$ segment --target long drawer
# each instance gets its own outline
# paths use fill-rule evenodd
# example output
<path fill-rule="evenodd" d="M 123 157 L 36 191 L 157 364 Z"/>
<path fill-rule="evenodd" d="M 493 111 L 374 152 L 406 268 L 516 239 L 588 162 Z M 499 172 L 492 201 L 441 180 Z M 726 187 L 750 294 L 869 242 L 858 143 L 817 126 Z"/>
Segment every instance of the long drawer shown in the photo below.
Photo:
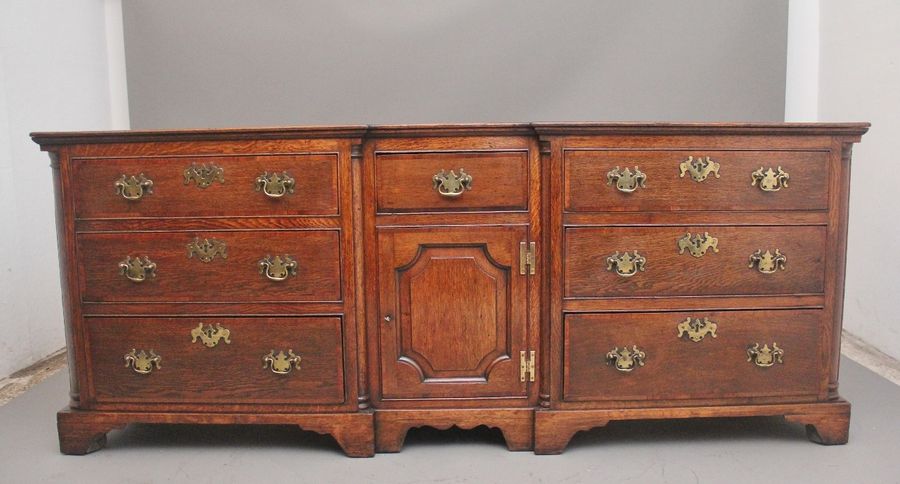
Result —
<path fill-rule="evenodd" d="M 662 400 L 774 397 L 808 397 L 817 394 L 821 384 L 823 310 L 771 310 L 764 311 L 568 314 L 564 323 L 564 355 L 565 360 L 564 399 L 568 401 Z"/>
<path fill-rule="evenodd" d="M 824 291 L 826 229 L 822 226 L 703 226 L 605 227 L 569 227 L 565 230 L 564 289 L 567 298 L 794 294 L 820 294 Z"/>
<path fill-rule="evenodd" d="M 253 318 L 86 318 L 90 363 L 89 376 L 96 402 L 204 403 L 209 402 L 263 404 L 293 403 L 304 404 L 339 404 L 345 400 L 341 317 Z"/>
<path fill-rule="evenodd" d="M 567 150 L 565 154 L 565 210 L 573 212 L 696 211 L 742 210 L 746 211 L 827 210 L 828 178 L 828 153 L 820 151 L 708 151 L 666 150 Z"/>
<path fill-rule="evenodd" d="M 279 301 L 283 302 L 338 301 L 342 300 L 341 281 L 340 231 L 336 230 L 281 230 L 276 231 L 172 232 L 86 233 L 77 235 L 78 264 L 83 302 L 195 302 L 202 303 Z"/>
<path fill-rule="evenodd" d="M 192 217 L 247 216 L 334 215 L 338 213 L 338 156 L 334 153 L 294 154 L 177 157 L 126 157 L 111 159 L 73 158 L 75 213 L 77 218 Z"/>

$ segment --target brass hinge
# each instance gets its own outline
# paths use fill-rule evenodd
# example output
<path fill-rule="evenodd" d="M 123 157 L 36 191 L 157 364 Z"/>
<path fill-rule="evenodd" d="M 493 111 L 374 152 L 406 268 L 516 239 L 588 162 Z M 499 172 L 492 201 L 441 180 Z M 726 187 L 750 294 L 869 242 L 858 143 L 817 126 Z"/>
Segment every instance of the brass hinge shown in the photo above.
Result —
<path fill-rule="evenodd" d="M 528 381 L 533 382 L 535 381 L 535 350 L 529 351 L 520 351 L 520 381 L 524 382 Z"/>
<path fill-rule="evenodd" d="M 520 242 L 520 275 L 526 275 L 526 265 L 528 268 L 527 274 L 534 275 L 536 262 L 535 261 L 535 242 Z"/>

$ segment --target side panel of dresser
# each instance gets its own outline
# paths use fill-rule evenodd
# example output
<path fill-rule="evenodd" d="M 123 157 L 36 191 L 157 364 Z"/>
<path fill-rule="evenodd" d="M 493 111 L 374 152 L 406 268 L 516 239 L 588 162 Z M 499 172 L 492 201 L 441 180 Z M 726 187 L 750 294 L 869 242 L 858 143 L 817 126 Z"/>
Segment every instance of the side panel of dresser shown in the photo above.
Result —
<path fill-rule="evenodd" d="M 551 410 L 538 412 L 536 416 L 536 453 L 560 453 L 575 432 L 605 425 L 608 421 L 647 418 L 679 418 L 713 416 L 785 415 L 789 420 L 805 423 L 811 439 L 824 443 L 841 443 L 846 441 L 850 405 L 836 393 L 839 356 L 849 177 L 849 148 L 860 136 L 819 135 L 813 136 L 745 136 L 721 132 L 715 135 L 653 136 L 542 136 L 542 143 L 547 146 L 545 161 L 550 167 L 550 197 L 553 208 L 548 215 L 551 252 L 549 304 L 551 359 L 548 370 Z M 652 395 L 666 395 L 658 389 L 649 389 L 641 401 L 567 401 L 564 385 L 572 370 L 567 367 L 565 314 L 600 313 L 604 311 L 667 310 L 687 311 L 682 317 L 699 315 L 717 309 L 814 308 L 823 308 L 816 312 L 820 332 L 810 332 L 807 337 L 817 339 L 811 350 L 820 352 L 810 361 L 821 361 L 814 373 L 819 375 L 815 393 L 806 397 L 782 397 L 762 394 L 757 398 L 699 395 L 695 399 L 653 400 Z M 763 298 L 722 295 L 717 297 L 672 297 L 661 294 L 632 300 L 617 298 L 587 300 L 566 298 L 566 256 L 565 235 L 567 226 L 714 226 L 731 224 L 818 226 L 826 231 L 824 291 L 810 295 L 776 294 Z M 828 211 L 780 211 L 752 212 L 696 212 L 685 211 L 687 204 L 677 208 L 661 206 L 659 212 L 629 213 L 578 213 L 565 211 L 565 151 L 572 146 L 578 148 L 645 149 L 700 152 L 715 149 L 799 151 L 825 153 L 828 163 L 827 178 L 822 184 L 827 187 Z M 616 360 L 600 355 L 600 361 L 607 360 L 595 370 L 601 374 L 615 365 Z M 605 272 L 609 254 L 597 254 L 596 269 Z M 609 188 L 606 179 L 594 180 L 598 190 Z M 671 169 L 677 172 L 679 159 L 673 159 Z M 671 340 L 677 344 L 674 324 Z M 677 383 L 672 382 L 670 391 L 677 391 Z M 652 179 L 648 175 L 646 185 L 651 187 Z M 673 239 L 672 250 L 678 249 Z"/>

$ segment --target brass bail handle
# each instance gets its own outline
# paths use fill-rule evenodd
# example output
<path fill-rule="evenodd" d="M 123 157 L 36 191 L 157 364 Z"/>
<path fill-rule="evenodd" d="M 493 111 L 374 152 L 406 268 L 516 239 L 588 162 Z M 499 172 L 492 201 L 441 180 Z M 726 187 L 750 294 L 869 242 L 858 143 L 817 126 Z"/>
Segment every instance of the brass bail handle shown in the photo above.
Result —
<path fill-rule="evenodd" d="M 435 190 L 442 196 L 449 198 L 453 198 L 461 196 L 464 192 L 472 189 L 473 177 L 460 167 L 458 175 L 454 170 L 450 170 L 449 173 L 442 169 L 441 171 L 433 175 L 432 179 L 433 183 L 433 190 Z"/>

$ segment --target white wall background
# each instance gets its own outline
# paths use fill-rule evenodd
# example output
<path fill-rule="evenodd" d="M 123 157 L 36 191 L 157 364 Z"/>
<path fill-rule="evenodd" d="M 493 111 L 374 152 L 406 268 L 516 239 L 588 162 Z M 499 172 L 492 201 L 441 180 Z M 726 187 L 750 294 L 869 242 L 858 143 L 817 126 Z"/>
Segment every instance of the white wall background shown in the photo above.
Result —
<path fill-rule="evenodd" d="M 27 137 L 30 131 L 127 128 L 127 100 L 124 89 L 124 50 L 122 46 L 121 7 L 117 0 L 1 0 L 0 5 L 0 228 L 0 329 L 0 378 L 27 366 L 64 346 L 51 173 L 49 158 Z"/>

